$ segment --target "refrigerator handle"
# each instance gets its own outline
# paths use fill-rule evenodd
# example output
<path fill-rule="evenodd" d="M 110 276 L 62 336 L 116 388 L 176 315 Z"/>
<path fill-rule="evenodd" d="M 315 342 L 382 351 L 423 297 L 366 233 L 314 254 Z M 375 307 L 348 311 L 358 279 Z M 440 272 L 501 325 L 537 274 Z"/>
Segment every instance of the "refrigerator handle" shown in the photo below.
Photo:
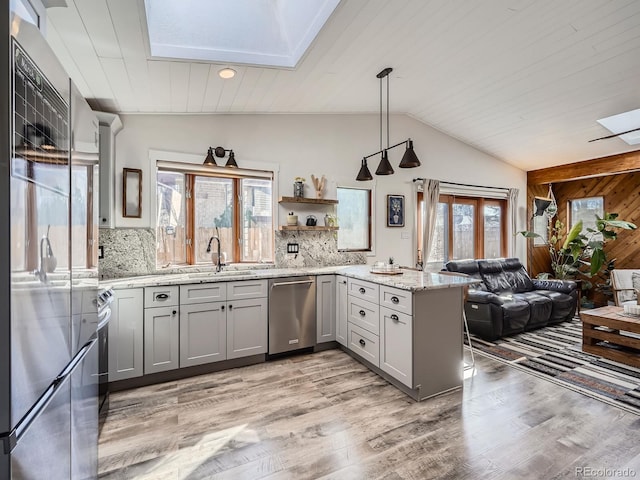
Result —
<path fill-rule="evenodd" d="M 82 361 L 97 338 L 94 336 L 92 340 L 83 346 L 61 374 L 56 378 L 38 400 L 27 413 L 18 423 L 12 431 L 0 436 L 2 440 L 5 454 L 10 454 L 22 437 L 32 424 L 40 415 L 44 411 L 63 384 L 70 378 L 70 374 L 78 364 Z"/>

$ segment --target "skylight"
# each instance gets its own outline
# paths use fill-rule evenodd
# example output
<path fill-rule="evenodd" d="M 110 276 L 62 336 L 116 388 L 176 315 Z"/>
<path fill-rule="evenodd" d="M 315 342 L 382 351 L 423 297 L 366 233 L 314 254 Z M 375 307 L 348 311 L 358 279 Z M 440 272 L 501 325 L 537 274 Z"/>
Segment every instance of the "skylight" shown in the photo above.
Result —
<path fill-rule="evenodd" d="M 602 119 L 596 121 L 609 130 L 614 134 L 640 128 L 640 109 L 629 111 Z M 631 145 L 640 144 L 640 131 L 635 131 L 617 137 Z"/>
<path fill-rule="evenodd" d="M 239 64 L 250 64 L 291 68 L 295 67 L 340 1 L 338 0 L 145 0 L 145 6 L 152 57 L 173 58 Z"/>

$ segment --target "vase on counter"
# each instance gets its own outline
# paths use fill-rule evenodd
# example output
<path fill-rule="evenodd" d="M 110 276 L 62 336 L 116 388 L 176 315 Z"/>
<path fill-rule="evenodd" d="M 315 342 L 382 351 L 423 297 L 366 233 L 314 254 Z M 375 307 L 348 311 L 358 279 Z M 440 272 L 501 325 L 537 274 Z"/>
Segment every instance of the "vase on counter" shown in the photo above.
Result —
<path fill-rule="evenodd" d="M 303 182 L 296 181 L 293 185 L 293 196 L 301 198 L 304 197 L 304 184 Z"/>

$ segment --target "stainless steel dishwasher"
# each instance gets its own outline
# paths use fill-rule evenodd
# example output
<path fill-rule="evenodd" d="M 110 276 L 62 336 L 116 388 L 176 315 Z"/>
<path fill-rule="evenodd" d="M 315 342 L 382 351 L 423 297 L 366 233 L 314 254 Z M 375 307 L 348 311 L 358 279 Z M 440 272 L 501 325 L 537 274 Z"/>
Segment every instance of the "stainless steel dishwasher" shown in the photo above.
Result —
<path fill-rule="evenodd" d="M 315 276 L 303 276 L 301 277 L 290 277 L 271 279 L 269 283 L 268 354 L 275 354 L 313 346 L 316 344 L 316 291 Z"/>

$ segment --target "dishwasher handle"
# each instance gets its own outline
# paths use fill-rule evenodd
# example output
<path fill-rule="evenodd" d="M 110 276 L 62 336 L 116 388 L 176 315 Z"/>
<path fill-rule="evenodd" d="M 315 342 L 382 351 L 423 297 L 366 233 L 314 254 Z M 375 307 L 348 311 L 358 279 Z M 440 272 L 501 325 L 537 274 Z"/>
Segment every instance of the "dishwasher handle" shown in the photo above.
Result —
<path fill-rule="evenodd" d="M 280 282 L 275 282 L 271 284 L 271 287 L 285 286 L 289 285 L 304 284 L 310 284 L 314 283 L 314 280 L 306 280 L 302 281 L 298 281 Z"/>

